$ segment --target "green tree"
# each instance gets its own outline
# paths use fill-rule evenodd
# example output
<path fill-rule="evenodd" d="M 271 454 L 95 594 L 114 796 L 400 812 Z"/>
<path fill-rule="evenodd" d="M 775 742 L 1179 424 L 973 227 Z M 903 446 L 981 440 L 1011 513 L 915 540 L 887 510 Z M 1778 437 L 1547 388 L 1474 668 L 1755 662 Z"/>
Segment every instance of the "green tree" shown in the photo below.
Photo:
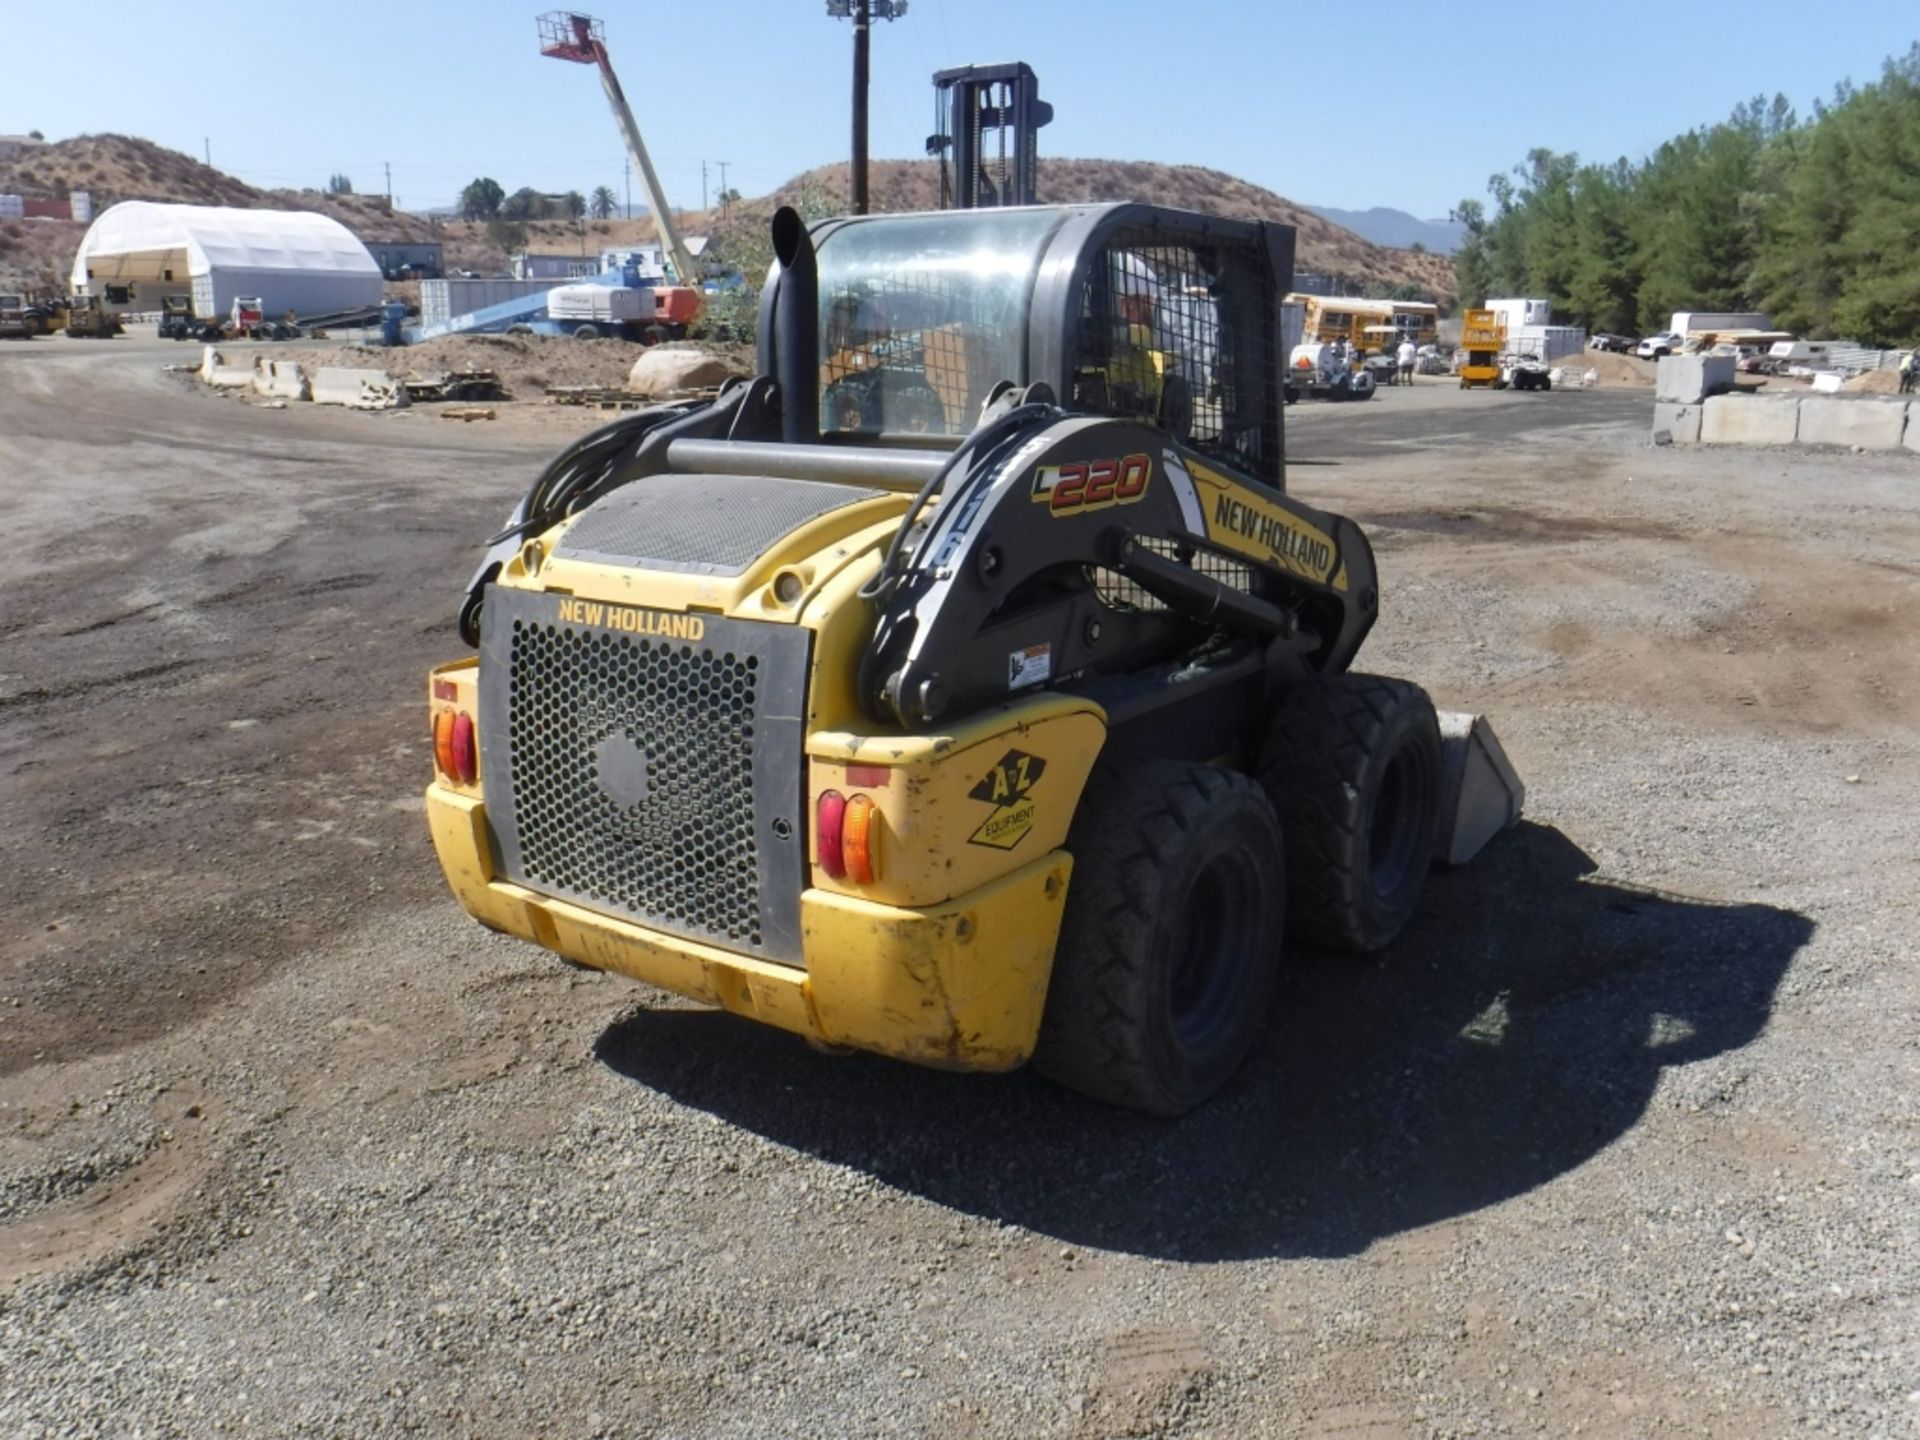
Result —
<path fill-rule="evenodd" d="M 520 221 L 541 220 L 549 217 L 552 207 L 551 198 L 528 187 L 523 187 L 507 197 L 501 207 L 500 212 L 506 219 Z"/>
<path fill-rule="evenodd" d="M 618 206 L 617 196 L 609 187 L 602 185 L 594 190 L 589 202 L 590 212 L 595 219 L 605 220 L 611 217 Z"/>
<path fill-rule="evenodd" d="M 505 192 L 498 182 L 488 177 L 480 177 L 469 183 L 462 191 L 459 198 L 460 211 L 463 217 L 469 220 L 486 220 L 498 216 L 505 198 Z"/>
<path fill-rule="evenodd" d="M 339 195 L 352 194 L 354 189 L 351 179 L 343 173 L 335 173 L 330 176 L 325 187 L 326 193 L 332 195 Z"/>
<path fill-rule="evenodd" d="M 569 190 L 563 198 L 563 205 L 568 218 L 577 221 L 585 216 L 587 209 L 587 200 L 576 190 Z"/>

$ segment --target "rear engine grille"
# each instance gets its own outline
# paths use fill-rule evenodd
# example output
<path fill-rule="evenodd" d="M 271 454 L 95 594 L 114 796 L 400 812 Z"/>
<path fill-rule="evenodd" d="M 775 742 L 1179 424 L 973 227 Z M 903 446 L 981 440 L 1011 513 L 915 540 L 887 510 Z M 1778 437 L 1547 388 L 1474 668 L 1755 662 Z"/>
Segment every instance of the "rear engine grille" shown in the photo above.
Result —
<path fill-rule="evenodd" d="M 696 616 L 697 641 L 686 619 L 612 605 L 523 594 L 494 587 L 483 616 L 482 770 L 489 815 L 507 876 L 528 887 L 731 949 L 788 961 L 798 961 L 798 905 L 805 840 L 801 821 L 800 768 L 807 634 L 801 629 Z M 683 639 L 657 633 L 678 626 Z"/>

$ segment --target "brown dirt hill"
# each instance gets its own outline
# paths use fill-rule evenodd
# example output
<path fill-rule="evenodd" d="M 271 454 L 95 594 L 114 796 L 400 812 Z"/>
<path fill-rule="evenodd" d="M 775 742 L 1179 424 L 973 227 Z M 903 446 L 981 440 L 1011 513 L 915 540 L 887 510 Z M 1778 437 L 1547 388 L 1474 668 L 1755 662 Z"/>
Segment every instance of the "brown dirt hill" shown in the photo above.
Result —
<path fill-rule="evenodd" d="M 1299 269 L 1327 272 L 1355 285 L 1415 285 L 1430 298 L 1451 299 L 1457 287 L 1450 258 L 1376 245 L 1265 188 L 1210 168 L 1149 162 L 1042 157 L 1038 192 L 1048 202 L 1081 203 L 1136 200 L 1226 216 L 1277 221 L 1294 226 L 1299 235 L 1296 262 Z M 873 209 L 880 211 L 928 209 L 938 205 L 938 168 L 932 160 L 873 161 L 868 179 Z M 838 198 L 847 194 L 848 166 L 839 164 L 814 169 L 790 181 L 760 204 L 790 203 L 811 187 Z"/>
<path fill-rule="evenodd" d="M 261 190 L 189 156 L 141 138 L 114 134 L 85 135 L 45 145 L 0 160 L 0 193 L 63 197 L 75 189 L 91 193 L 96 213 L 119 201 L 140 199 L 177 203 L 317 211 L 334 217 L 364 240 L 447 240 L 449 264 L 489 270 L 503 267 L 505 259 L 486 245 L 439 233 L 428 219 L 389 210 L 384 197 L 358 194 L 335 196 L 316 190 Z M 35 219 L 0 223 L 0 287 L 23 286 L 36 290 L 63 288 L 85 226 L 71 221 Z"/>
<path fill-rule="evenodd" d="M 1299 234 L 1298 268 L 1328 272 L 1355 286 L 1412 284 L 1431 297 L 1450 301 L 1457 291 L 1450 258 L 1376 245 L 1273 192 L 1218 171 L 1199 167 L 1102 160 L 1042 159 L 1040 185 L 1043 199 L 1073 203 L 1137 199 L 1221 215 L 1274 220 L 1293 225 Z M 723 221 L 718 211 L 684 210 L 681 219 L 685 232 L 724 235 L 762 227 L 776 206 L 808 199 L 839 209 L 848 191 L 848 167 L 844 163 L 815 168 L 791 179 L 769 195 L 740 201 Z M 873 161 L 869 181 L 872 208 L 885 212 L 932 209 L 938 206 L 938 170 L 931 161 Z M 651 220 L 586 222 L 586 244 L 594 249 L 653 240 L 655 233 Z M 529 223 L 529 248 L 572 252 L 581 239 L 570 221 Z M 484 244 L 483 227 L 453 221 L 446 232 Z"/>

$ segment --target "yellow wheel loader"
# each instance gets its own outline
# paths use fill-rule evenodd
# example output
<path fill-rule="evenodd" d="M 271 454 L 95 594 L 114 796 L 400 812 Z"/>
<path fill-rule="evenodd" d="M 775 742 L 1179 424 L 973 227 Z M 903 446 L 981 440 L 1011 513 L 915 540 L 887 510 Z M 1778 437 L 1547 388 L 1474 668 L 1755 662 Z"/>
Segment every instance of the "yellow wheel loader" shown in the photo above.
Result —
<path fill-rule="evenodd" d="M 759 375 L 717 396 L 636 413 L 583 438 L 551 462 L 493 540 L 459 613 L 474 655 L 432 672 L 430 830 L 452 890 L 474 918 L 587 966 L 623 974 L 831 1045 L 947 1068 L 998 1072 L 1025 1064 L 1100 1100 L 1166 1115 L 1197 1105 L 1231 1076 L 1262 1028 L 1287 938 L 1363 952 L 1385 947 L 1409 919 L 1435 851 L 1453 859 L 1517 815 L 1518 788 L 1485 735 L 1464 771 L 1418 686 L 1349 670 L 1380 606 L 1373 555 L 1359 526 L 1288 496 L 1283 465 L 1281 303 L 1291 281 L 1293 230 L 1139 205 L 1066 205 L 838 219 L 807 229 L 790 210 L 773 219 L 777 267 L 762 297 Z M 1136 384 L 1145 351 L 1157 383 Z"/>

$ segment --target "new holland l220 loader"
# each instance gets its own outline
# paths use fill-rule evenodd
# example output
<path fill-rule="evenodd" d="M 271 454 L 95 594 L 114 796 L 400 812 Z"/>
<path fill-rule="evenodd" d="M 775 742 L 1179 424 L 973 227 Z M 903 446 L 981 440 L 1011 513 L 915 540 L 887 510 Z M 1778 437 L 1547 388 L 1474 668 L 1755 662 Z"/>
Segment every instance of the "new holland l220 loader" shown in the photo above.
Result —
<path fill-rule="evenodd" d="M 549 464 L 493 541 L 459 614 L 473 657 L 437 668 L 430 685 L 436 775 L 426 797 L 432 836 L 453 891 L 475 918 L 583 965 L 624 974 L 832 1045 L 948 1068 L 999 1071 L 1026 1063 L 1089 1096 L 1156 1113 L 1188 1110 L 1229 1079 L 1262 1027 L 1287 939 L 1366 952 L 1386 946 L 1408 921 L 1433 856 L 1458 860 L 1518 814 L 1519 788 L 1485 725 L 1464 716 L 1447 738 L 1418 686 L 1350 670 L 1382 604 L 1373 555 L 1358 525 L 1289 496 L 1283 469 L 1281 303 L 1291 281 L 1293 230 L 1123 203 L 856 217 L 805 227 L 790 210 L 774 217 L 776 265 L 762 297 L 758 376 L 708 399 L 637 412 L 585 437 Z"/>

